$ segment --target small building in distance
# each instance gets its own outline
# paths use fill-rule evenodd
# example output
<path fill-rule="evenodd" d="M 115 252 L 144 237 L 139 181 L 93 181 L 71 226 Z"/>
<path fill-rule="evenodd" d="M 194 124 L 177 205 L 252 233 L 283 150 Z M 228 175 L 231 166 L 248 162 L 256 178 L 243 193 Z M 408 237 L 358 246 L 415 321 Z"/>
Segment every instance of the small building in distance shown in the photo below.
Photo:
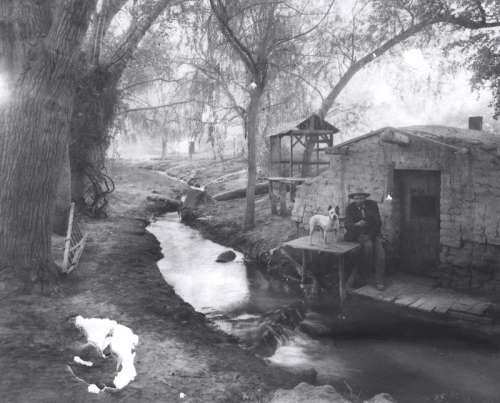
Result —
<path fill-rule="evenodd" d="M 306 119 L 283 123 L 272 128 L 269 135 L 270 147 L 270 175 L 276 177 L 307 177 L 317 175 L 329 167 L 329 159 L 324 150 L 333 145 L 333 135 L 339 131 L 339 130 L 328 122 L 320 118 L 317 114 L 313 114 Z"/>
<path fill-rule="evenodd" d="M 489 291 L 500 291 L 500 136 L 488 132 L 439 126 L 422 126 L 403 128 L 383 128 L 333 146 L 327 151 L 330 156 L 330 168 L 319 176 L 306 180 L 297 190 L 292 218 L 306 226 L 310 216 L 319 212 L 325 213 L 328 205 L 339 205 L 344 212 L 348 202 L 347 194 L 361 187 L 371 194 L 370 198 L 378 202 L 383 222 L 383 234 L 387 241 L 387 249 L 393 269 L 438 278 L 443 286 L 459 289 L 481 289 Z"/>

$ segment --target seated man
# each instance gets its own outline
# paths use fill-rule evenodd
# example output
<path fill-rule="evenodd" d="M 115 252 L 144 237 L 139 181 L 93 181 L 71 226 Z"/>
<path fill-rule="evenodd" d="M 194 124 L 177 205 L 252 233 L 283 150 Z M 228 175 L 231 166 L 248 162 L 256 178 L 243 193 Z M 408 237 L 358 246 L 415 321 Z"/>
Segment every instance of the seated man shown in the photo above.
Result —
<path fill-rule="evenodd" d="M 369 194 L 365 192 L 357 192 L 347 195 L 352 201 L 346 209 L 345 226 L 346 230 L 345 241 L 358 241 L 361 245 L 361 273 L 364 280 L 375 271 L 375 286 L 380 290 L 384 289 L 385 254 L 381 239 L 381 220 L 377 202 L 368 199 Z M 352 274 L 348 285 L 352 285 L 359 273 L 359 269 L 357 266 Z"/>

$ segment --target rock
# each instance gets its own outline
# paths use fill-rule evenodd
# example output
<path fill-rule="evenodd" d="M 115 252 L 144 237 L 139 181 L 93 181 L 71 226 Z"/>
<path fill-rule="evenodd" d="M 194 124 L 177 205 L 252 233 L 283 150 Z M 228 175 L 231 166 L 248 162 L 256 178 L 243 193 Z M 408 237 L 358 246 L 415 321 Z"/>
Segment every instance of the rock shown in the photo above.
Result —
<path fill-rule="evenodd" d="M 397 403 L 397 401 L 390 395 L 386 393 L 381 393 L 376 395 L 369 400 L 367 400 L 363 403 Z"/>
<path fill-rule="evenodd" d="M 336 391 L 334 387 L 330 385 L 315 386 L 302 382 L 293 389 L 289 390 L 279 389 L 275 392 L 270 403 L 301 403 L 305 402 L 312 403 L 351 403 L 350 401 L 345 399 Z"/>
<path fill-rule="evenodd" d="M 286 368 L 287 372 L 289 372 L 293 374 L 297 377 L 297 379 L 304 383 L 310 384 L 314 384 L 316 382 L 317 378 L 317 373 L 316 369 L 312 367 L 306 368 L 288 367 L 290 368 Z"/>
<path fill-rule="evenodd" d="M 201 180 L 200 177 L 196 176 L 193 176 L 187 180 L 187 184 L 190 186 L 199 187 L 197 188 L 201 187 L 200 184 Z"/>
<path fill-rule="evenodd" d="M 215 261 L 224 263 L 232 261 L 236 258 L 236 254 L 231 250 L 230 250 L 220 253 Z"/>

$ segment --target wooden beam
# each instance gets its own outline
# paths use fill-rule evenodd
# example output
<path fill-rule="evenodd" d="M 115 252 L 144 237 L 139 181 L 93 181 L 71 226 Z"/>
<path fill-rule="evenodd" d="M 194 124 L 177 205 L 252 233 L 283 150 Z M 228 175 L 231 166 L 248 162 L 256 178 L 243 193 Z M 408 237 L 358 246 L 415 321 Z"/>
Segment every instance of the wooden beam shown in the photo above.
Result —
<path fill-rule="evenodd" d="M 302 146 L 306 147 L 305 146 L 305 144 L 300 137 L 298 137 L 294 136 L 295 142 L 293 142 L 292 147 L 295 147 L 296 144 L 300 142 Z"/>
<path fill-rule="evenodd" d="M 293 164 L 300 165 L 304 165 L 302 164 L 309 165 L 317 165 L 315 164 L 322 165 L 328 165 L 331 163 L 327 161 L 321 161 L 315 162 L 317 161 L 307 162 L 293 160 Z M 282 160 L 278 162 L 281 163 L 290 163 L 290 160 Z"/>

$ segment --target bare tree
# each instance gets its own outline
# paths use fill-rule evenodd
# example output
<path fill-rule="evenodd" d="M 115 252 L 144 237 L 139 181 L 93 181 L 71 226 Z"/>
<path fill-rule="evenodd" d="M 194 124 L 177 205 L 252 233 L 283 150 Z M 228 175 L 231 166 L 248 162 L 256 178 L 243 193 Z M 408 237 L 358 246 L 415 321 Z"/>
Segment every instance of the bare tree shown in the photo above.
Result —
<path fill-rule="evenodd" d="M 245 108 L 244 118 L 245 134 L 247 138 L 248 158 L 248 179 L 246 197 L 246 208 L 244 226 L 247 230 L 253 227 L 255 223 L 256 146 L 257 135 L 259 126 L 259 115 L 262 98 L 272 75 L 276 74 L 276 69 L 272 66 L 282 66 L 283 57 L 288 55 L 287 64 L 291 61 L 290 56 L 296 54 L 293 49 L 300 39 L 305 37 L 316 29 L 323 19 L 307 28 L 291 23 L 295 16 L 297 22 L 303 16 L 303 12 L 287 2 L 277 1 L 262 2 L 257 0 L 244 2 L 236 1 L 210 0 L 211 7 L 223 34 L 237 58 L 243 63 L 247 77 L 247 86 L 248 102 Z M 329 12 L 332 2 L 326 11 L 325 16 Z"/>
<path fill-rule="evenodd" d="M 173 0 L 142 0 L 134 1 L 130 9 L 130 26 L 119 38 L 115 38 L 116 46 L 104 48 L 106 35 L 113 36 L 109 31 L 111 21 L 126 4 L 126 0 L 106 0 L 101 2 L 101 8 L 95 13 L 86 45 L 86 63 L 81 75 L 77 89 L 71 126 L 72 141 L 70 146 L 73 198 L 88 208 L 90 212 L 98 215 L 104 212 L 106 204 L 106 195 L 112 188 L 112 181 L 104 173 L 105 152 L 109 144 L 108 130 L 114 119 L 119 97 L 118 84 L 128 64 L 132 59 L 139 44 L 158 17 L 170 6 L 177 3 Z"/>

